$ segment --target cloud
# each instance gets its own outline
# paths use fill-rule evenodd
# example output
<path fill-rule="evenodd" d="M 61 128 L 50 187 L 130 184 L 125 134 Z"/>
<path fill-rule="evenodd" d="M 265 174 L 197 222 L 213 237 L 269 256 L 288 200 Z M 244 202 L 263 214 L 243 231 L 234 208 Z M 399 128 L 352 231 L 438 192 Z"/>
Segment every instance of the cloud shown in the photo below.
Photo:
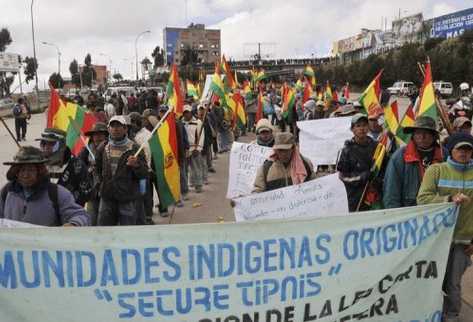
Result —
<path fill-rule="evenodd" d="M 388 17 L 388 26 L 401 10 L 402 15 L 424 12 L 424 16 L 429 17 L 465 8 L 465 0 L 397 0 L 339 0 L 329 2 L 325 0 L 187 0 L 188 19 L 186 21 L 186 0 L 132 1 L 98 0 L 86 0 L 68 1 L 58 0 L 34 1 L 34 8 L 37 53 L 41 83 L 57 70 L 57 54 L 53 47 L 41 45 L 41 40 L 57 44 L 61 49 L 62 75 L 69 77 L 68 64 L 75 58 L 82 64 L 86 54 L 90 52 L 94 63 L 107 64 L 112 60 L 112 71 L 116 70 L 128 77 L 134 77 L 135 38 L 141 32 L 149 29 L 153 33 L 142 36 L 138 42 L 138 60 L 150 55 L 156 45 L 162 46 L 162 31 L 167 26 L 183 27 L 192 22 L 205 24 L 209 27 L 221 29 L 223 51 L 228 57 L 245 58 L 257 52 L 257 42 L 262 43 L 262 54 L 278 57 L 310 56 L 313 52 L 318 56 L 326 55 L 330 51 L 333 41 L 356 34 L 363 28 L 380 28 L 382 17 Z M 26 56 L 32 56 L 30 13 L 31 0 L 0 0 L 2 11 L 1 27 L 8 27 L 14 40 L 7 50 Z"/>

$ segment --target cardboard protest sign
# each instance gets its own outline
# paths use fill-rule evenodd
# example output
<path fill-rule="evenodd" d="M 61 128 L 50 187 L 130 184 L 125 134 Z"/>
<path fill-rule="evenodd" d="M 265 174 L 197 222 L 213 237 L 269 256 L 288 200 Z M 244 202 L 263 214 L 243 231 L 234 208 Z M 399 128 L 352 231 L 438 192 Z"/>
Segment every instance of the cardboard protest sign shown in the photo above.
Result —
<path fill-rule="evenodd" d="M 0 228 L 0 309 L 2 322 L 32 321 L 75 322 L 158 321 L 162 322 L 283 321 L 291 322 L 368 320 L 377 322 L 406 321 L 440 321 L 442 306 L 441 288 L 452 236 L 457 216 L 457 209 L 451 204 L 432 205 L 361 213 L 348 216 L 307 219 L 216 224 L 126 227 L 94 227 L 73 229 L 55 228 Z"/>
<path fill-rule="evenodd" d="M 254 182 L 258 168 L 263 165 L 264 161 L 270 156 L 272 149 L 267 147 L 256 145 L 258 144 L 250 144 L 235 142 L 234 141 L 230 155 L 229 172 L 229 180 L 227 192 L 227 198 L 234 198 L 251 194 Z"/>
<path fill-rule="evenodd" d="M 345 141 L 350 139 L 353 135 L 350 129 L 351 117 L 341 117 L 337 118 L 332 118 L 297 122 L 297 125 L 300 130 L 299 137 L 300 150 L 303 155 L 311 160 L 315 165 L 332 165 L 336 164 L 337 157 L 339 152 L 343 147 Z"/>
<path fill-rule="evenodd" d="M 236 221 L 271 219 L 282 219 L 306 217 L 316 217 L 336 215 L 347 215 L 349 210 L 346 189 L 336 173 L 313 180 L 301 184 L 262 193 L 258 193 L 243 197 L 235 200 L 234 212 Z"/>

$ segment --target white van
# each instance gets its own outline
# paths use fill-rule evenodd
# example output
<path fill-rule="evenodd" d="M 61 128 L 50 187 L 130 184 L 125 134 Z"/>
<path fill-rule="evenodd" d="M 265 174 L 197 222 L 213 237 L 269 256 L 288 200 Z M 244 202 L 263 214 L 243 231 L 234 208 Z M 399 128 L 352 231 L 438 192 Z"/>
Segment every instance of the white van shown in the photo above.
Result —
<path fill-rule="evenodd" d="M 442 97 L 447 97 L 452 95 L 453 93 L 453 86 L 451 82 L 438 81 L 433 83 L 434 88 L 439 91 Z"/>

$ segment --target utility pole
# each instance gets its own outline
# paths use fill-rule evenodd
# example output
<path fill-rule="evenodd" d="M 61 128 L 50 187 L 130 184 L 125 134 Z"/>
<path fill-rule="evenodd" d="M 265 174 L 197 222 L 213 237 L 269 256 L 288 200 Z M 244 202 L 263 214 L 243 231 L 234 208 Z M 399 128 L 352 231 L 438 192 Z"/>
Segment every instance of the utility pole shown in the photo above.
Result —
<path fill-rule="evenodd" d="M 34 25 L 33 12 L 33 8 L 34 0 L 31 0 L 31 4 L 30 8 L 31 18 L 32 37 L 33 47 L 33 54 L 35 66 L 35 85 L 37 109 L 40 110 L 39 93 L 38 77 L 37 70 L 38 65 L 37 62 L 36 53 L 35 42 Z"/>

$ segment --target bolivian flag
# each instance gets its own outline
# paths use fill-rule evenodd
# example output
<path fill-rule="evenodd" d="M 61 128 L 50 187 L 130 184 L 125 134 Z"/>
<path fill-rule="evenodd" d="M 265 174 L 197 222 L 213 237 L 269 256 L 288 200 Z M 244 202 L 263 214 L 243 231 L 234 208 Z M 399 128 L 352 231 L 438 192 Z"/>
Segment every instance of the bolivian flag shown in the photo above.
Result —
<path fill-rule="evenodd" d="M 316 81 L 315 74 L 313 68 L 309 65 L 307 65 L 304 70 L 304 74 L 309 80 L 312 86 L 316 86 Z"/>
<path fill-rule="evenodd" d="M 166 92 L 167 96 L 167 105 L 174 108 L 175 113 L 179 116 L 182 115 L 183 111 L 184 99 L 181 90 L 181 86 L 179 77 L 177 67 L 174 63 L 172 66 L 171 72 L 167 86 Z"/>
<path fill-rule="evenodd" d="M 370 115 L 378 113 L 382 109 L 379 100 L 381 89 L 380 78 L 382 74 L 383 70 L 381 70 L 375 77 L 360 97 L 359 100 L 360 103 L 363 107 L 366 114 Z"/>
<path fill-rule="evenodd" d="M 77 156 L 85 145 L 84 140 L 80 137 L 85 132 L 90 131 L 97 121 L 93 113 L 89 112 L 84 108 L 75 103 L 69 102 L 66 104 L 61 104 L 58 109 L 52 120 L 52 127 L 66 132 L 66 144 L 70 149 L 73 155 Z M 52 102 L 51 104 L 57 104 Z"/>
<path fill-rule="evenodd" d="M 402 130 L 406 127 L 410 127 L 410 126 L 414 125 L 416 116 L 415 115 L 413 106 L 411 103 L 407 109 L 401 121 L 396 133 L 396 140 L 399 145 L 406 145 L 409 141 L 411 137 L 411 134 L 407 134 Z"/>
<path fill-rule="evenodd" d="M 158 188 L 160 192 L 160 202 L 164 208 L 177 202 L 180 198 L 180 173 L 178 161 L 178 154 L 175 116 L 174 112 L 171 112 L 161 126 L 149 140 L 149 144 L 153 159 L 156 173 Z"/>
<path fill-rule="evenodd" d="M 244 100 L 240 93 L 235 93 L 232 95 L 227 95 L 226 101 L 233 113 L 237 123 L 237 125 L 240 129 L 244 129 L 246 125 L 246 116 L 244 108 Z"/>
<path fill-rule="evenodd" d="M 283 106 L 282 110 L 283 112 L 282 114 L 289 124 L 292 124 L 294 119 L 294 115 L 295 95 L 295 91 L 292 87 L 287 87 L 285 95 L 283 99 Z"/>
<path fill-rule="evenodd" d="M 437 122 L 438 117 L 437 108 L 435 98 L 434 87 L 433 87 L 431 70 L 430 61 L 428 61 L 425 66 L 425 75 L 419 107 L 417 111 L 416 117 L 423 116 L 428 116 L 432 118 Z"/>
<path fill-rule="evenodd" d="M 213 74 L 210 86 L 210 91 L 212 92 L 212 96 L 218 98 L 222 107 L 226 107 L 227 105 L 226 101 L 224 85 L 221 78 L 219 74 L 215 73 Z"/>
<path fill-rule="evenodd" d="M 187 80 L 186 84 L 187 90 L 187 95 L 193 97 L 196 101 L 199 98 L 198 91 L 196 87 L 191 81 Z"/>

